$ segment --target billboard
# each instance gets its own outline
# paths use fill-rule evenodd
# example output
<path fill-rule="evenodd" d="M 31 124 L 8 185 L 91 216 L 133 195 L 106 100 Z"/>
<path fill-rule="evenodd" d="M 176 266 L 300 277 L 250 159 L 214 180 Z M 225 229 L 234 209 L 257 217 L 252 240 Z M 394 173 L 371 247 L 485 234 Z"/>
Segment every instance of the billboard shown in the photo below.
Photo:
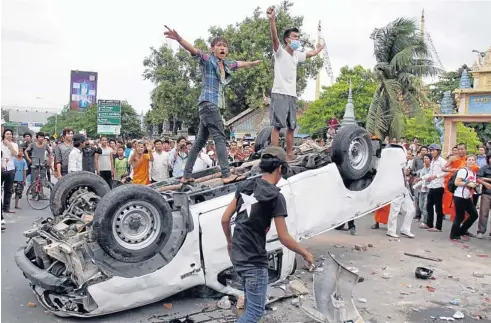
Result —
<path fill-rule="evenodd" d="M 98 74 L 95 72 L 73 71 L 72 69 L 71 73 L 70 84 L 70 109 L 77 111 L 83 111 L 88 108 L 92 104 L 96 104 L 97 100 L 97 86 Z"/>

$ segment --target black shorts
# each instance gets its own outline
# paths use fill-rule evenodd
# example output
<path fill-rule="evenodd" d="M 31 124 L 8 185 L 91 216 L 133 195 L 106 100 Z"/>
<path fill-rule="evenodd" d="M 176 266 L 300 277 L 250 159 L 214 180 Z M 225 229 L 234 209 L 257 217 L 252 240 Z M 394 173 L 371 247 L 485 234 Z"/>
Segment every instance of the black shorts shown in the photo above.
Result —
<path fill-rule="evenodd" d="M 15 194 L 15 197 L 20 199 L 21 197 L 22 199 L 22 194 L 25 186 L 23 181 L 15 181 L 13 186 L 13 190 Z"/>
<path fill-rule="evenodd" d="M 296 121 L 297 101 L 297 97 L 276 93 L 271 93 L 270 112 L 270 123 L 272 127 L 279 128 L 288 128 L 292 130 L 296 129 Z"/>

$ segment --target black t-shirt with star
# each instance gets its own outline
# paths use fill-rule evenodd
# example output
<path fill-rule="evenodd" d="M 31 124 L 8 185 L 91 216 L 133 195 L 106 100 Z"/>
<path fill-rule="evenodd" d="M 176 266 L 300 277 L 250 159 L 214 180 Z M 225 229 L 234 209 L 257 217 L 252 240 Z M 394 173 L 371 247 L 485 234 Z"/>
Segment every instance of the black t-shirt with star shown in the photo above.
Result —
<path fill-rule="evenodd" d="M 252 267 L 267 267 L 268 263 L 266 248 L 266 236 L 270 228 L 272 219 L 278 216 L 287 216 L 287 210 L 285 198 L 280 192 L 279 188 L 260 178 L 248 180 L 240 184 L 235 195 L 237 202 L 237 208 L 235 218 L 232 218 L 232 225 L 235 225 L 233 233 L 231 259 L 236 271 L 245 270 Z"/>

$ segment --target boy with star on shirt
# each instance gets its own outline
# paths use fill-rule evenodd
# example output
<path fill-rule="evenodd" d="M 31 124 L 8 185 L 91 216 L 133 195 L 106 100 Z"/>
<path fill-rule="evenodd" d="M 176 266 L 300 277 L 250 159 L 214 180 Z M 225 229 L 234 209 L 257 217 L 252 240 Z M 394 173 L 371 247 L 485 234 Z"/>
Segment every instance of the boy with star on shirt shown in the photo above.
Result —
<path fill-rule="evenodd" d="M 276 185 L 286 172 L 288 165 L 286 161 L 286 153 L 281 147 L 269 146 L 262 153 L 259 166 L 263 173 L 261 178 L 250 179 L 240 184 L 234 198 L 226 209 L 222 218 L 222 226 L 227 240 L 230 257 L 235 270 L 241 279 L 244 290 L 245 300 L 245 310 L 243 315 L 238 321 L 239 323 L 252 322 L 259 322 L 264 312 L 268 282 L 268 260 L 266 248 L 266 236 L 270 228 L 273 218 L 280 242 L 289 249 L 301 255 L 311 268 L 314 262 L 312 254 L 298 244 L 289 234 L 285 219 L 287 212 L 286 200 Z M 232 216 L 236 214 L 234 222 L 235 226 L 233 236 L 231 228 Z"/>

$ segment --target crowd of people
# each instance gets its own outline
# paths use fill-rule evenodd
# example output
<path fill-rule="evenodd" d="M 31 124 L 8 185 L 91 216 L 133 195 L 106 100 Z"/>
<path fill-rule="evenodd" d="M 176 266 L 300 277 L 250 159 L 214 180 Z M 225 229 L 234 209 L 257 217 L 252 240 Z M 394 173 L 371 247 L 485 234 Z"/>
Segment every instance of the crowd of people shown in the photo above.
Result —
<path fill-rule="evenodd" d="M 432 232 L 442 232 L 443 226 L 443 221 L 446 215 L 453 222 L 450 232 L 450 240 L 455 242 L 463 240 L 467 241 L 471 237 L 483 238 L 487 230 L 489 214 L 491 207 L 491 141 L 478 148 L 480 152 L 476 155 L 467 153 L 467 147 L 466 143 L 460 143 L 451 150 L 446 158 L 441 157 L 441 148 L 437 143 L 426 146 L 419 144 L 417 138 L 409 145 L 403 137 L 399 142 L 395 138 L 389 143 L 401 145 L 407 151 L 407 159 L 405 172 L 408 189 L 407 196 L 411 201 L 408 206 L 408 210 L 401 209 L 401 207 L 393 204 L 379 210 L 375 214 L 375 223 L 371 228 L 378 229 L 381 223 L 388 225 L 387 236 L 398 237 L 392 223 L 399 213 L 404 212 L 408 221 L 413 218 L 420 222 L 419 227 Z M 403 225 L 400 233 L 413 238 L 414 234 L 409 234 L 408 227 Z M 478 219 L 478 225 L 476 235 L 468 231 Z M 384 143 L 389 144 L 388 137 Z"/>

